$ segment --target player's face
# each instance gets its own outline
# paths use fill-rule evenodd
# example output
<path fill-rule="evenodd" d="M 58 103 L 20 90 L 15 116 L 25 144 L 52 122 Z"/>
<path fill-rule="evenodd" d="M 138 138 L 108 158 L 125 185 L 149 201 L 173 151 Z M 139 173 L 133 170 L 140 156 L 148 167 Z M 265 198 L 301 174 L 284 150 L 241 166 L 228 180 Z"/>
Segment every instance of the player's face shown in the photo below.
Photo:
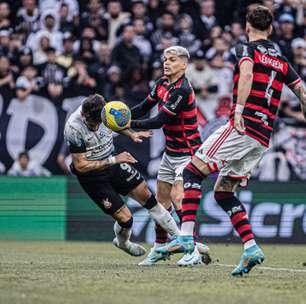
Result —
<path fill-rule="evenodd" d="M 166 53 L 163 60 L 164 60 L 163 65 L 164 75 L 166 76 L 170 76 L 178 74 L 184 72 L 187 66 L 186 61 L 185 62 L 184 58 L 180 57 L 175 54 L 171 53 Z"/>

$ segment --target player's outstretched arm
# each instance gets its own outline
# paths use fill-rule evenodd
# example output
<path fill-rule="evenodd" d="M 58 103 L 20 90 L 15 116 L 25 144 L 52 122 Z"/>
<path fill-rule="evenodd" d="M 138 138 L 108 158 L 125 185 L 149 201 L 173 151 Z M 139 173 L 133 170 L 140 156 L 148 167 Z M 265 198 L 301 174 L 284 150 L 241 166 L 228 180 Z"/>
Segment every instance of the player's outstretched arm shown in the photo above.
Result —
<path fill-rule="evenodd" d="M 115 156 L 110 156 L 106 159 L 102 160 L 88 160 L 85 153 L 72 153 L 72 158 L 73 164 L 76 170 L 81 173 L 86 173 L 92 171 L 97 171 L 102 170 L 108 167 L 117 163 L 136 163 L 137 161 L 130 153 L 126 152 L 123 152 Z"/>
<path fill-rule="evenodd" d="M 299 98 L 303 115 L 306 121 L 306 89 L 304 84 L 301 81 L 298 83 L 292 88 L 291 89 L 298 98 Z"/>
<path fill-rule="evenodd" d="M 244 134 L 245 130 L 244 123 L 242 115 L 245 105 L 247 99 L 250 93 L 252 85 L 253 77 L 253 62 L 252 62 L 248 60 L 245 60 L 241 63 L 240 68 L 240 73 L 238 85 L 237 101 L 235 111 L 234 122 L 234 126 L 238 133 L 240 134 Z"/>
<path fill-rule="evenodd" d="M 124 135 L 132 139 L 134 142 L 139 143 L 143 142 L 143 139 L 151 137 L 153 134 L 154 133 L 150 130 L 144 131 L 139 131 L 137 132 L 129 128 L 124 130 L 117 132 Z"/>
<path fill-rule="evenodd" d="M 162 127 L 168 120 L 168 116 L 167 115 L 164 111 L 160 111 L 157 116 L 148 119 L 140 120 L 132 120 L 131 123 L 130 127 L 133 128 L 144 129 L 148 130 L 149 129 L 158 129 Z"/>

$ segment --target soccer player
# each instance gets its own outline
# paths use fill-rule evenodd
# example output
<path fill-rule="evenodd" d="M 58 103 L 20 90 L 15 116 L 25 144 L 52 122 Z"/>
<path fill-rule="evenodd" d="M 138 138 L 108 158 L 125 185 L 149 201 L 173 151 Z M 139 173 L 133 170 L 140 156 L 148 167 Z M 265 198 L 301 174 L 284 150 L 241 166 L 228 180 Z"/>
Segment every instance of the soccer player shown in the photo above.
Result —
<path fill-rule="evenodd" d="M 162 226 L 170 235 L 178 235 L 179 231 L 177 225 L 169 212 L 158 202 L 149 190 L 141 174 L 134 168 L 131 165 L 137 162 L 130 153 L 124 152 L 116 155 L 114 149 L 112 131 L 102 123 L 101 112 L 105 104 L 104 98 L 98 94 L 90 96 L 84 100 L 82 104 L 68 119 L 65 126 L 64 135 L 70 150 L 72 157 L 72 172 L 76 175 L 79 182 L 82 187 L 89 196 L 105 213 L 111 216 L 115 219 L 114 230 L 116 236 L 113 241 L 114 245 L 133 256 L 139 256 L 145 254 L 145 249 L 141 246 L 130 241 L 133 218 L 130 211 L 123 201 L 119 194 L 123 195 L 127 195 L 140 203 L 144 208 L 148 209 L 150 216 Z M 150 132 L 135 132 L 131 130 L 126 130 L 122 132 L 136 142 L 141 142 L 142 139 L 150 136 Z"/>
<path fill-rule="evenodd" d="M 158 80 L 146 99 L 138 105 L 132 109 L 132 115 L 131 128 L 154 129 L 162 128 L 166 138 L 166 146 L 160 166 L 157 178 L 157 200 L 161 203 L 169 210 L 174 203 L 178 216 L 181 217 L 181 203 L 183 195 L 182 173 L 184 168 L 190 161 L 192 157 L 201 144 L 200 134 L 198 130 L 197 113 L 194 91 L 185 74 L 189 58 L 188 50 L 180 46 L 173 46 L 166 49 L 163 54 L 164 60 L 163 67 L 165 76 Z M 165 255 L 156 252 L 156 248 L 163 246 L 167 243 L 168 239 L 167 232 L 158 225 L 156 225 L 156 240 L 154 246 L 144 261 L 139 264 L 147 266 L 152 265 L 158 261 L 165 259 Z M 201 256 L 198 251 L 198 246 L 204 254 L 208 253 L 208 247 L 198 243 L 191 257 L 190 255 L 183 257 L 179 263 L 182 265 L 201 263 Z M 156 105 L 160 108 L 158 115 L 150 119 L 134 120 L 144 115 Z"/>
<path fill-rule="evenodd" d="M 305 89 L 300 78 L 286 59 L 275 49 L 273 43 L 267 39 L 272 31 L 273 16 L 270 10 L 263 6 L 251 6 L 246 18 L 246 30 L 249 40 L 247 44 L 236 46 L 236 54 L 238 61 L 235 69 L 234 78 L 233 105 L 229 123 L 215 131 L 201 146 L 192 160 L 183 171 L 184 182 L 184 197 L 182 205 L 183 221 L 181 229 L 181 236 L 159 250 L 161 252 L 191 252 L 194 247 L 192 235 L 196 218 L 196 214 L 202 194 L 200 188 L 202 180 L 211 173 L 219 171 L 219 176 L 215 185 L 215 199 L 220 206 L 229 216 L 233 226 L 244 244 L 244 250 L 239 265 L 232 271 L 232 275 L 242 275 L 249 272 L 254 266 L 264 261 L 264 254 L 256 243 L 246 210 L 243 205 L 234 194 L 238 185 L 245 185 L 250 176 L 250 172 L 258 163 L 269 146 L 269 142 L 280 101 L 283 84 L 287 85 L 300 99 L 302 110 L 306 120 L 306 102 Z"/>

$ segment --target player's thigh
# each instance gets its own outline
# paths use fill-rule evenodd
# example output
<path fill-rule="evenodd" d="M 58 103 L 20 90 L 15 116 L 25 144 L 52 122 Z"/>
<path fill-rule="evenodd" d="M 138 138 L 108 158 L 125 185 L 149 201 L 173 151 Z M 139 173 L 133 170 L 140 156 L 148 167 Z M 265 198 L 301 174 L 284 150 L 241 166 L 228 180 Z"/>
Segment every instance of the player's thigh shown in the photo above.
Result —
<path fill-rule="evenodd" d="M 159 180 L 157 180 L 157 190 L 156 195 L 158 203 L 159 201 L 165 208 L 169 209 L 172 203 L 171 196 L 171 194 L 172 184 Z"/>
<path fill-rule="evenodd" d="M 128 196 L 132 198 L 138 202 L 142 205 L 144 205 L 147 201 L 152 195 L 152 194 L 148 187 L 146 182 L 144 181 L 138 185 L 127 194 Z"/>
<path fill-rule="evenodd" d="M 100 181 L 98 177 L 96 178 L 86 179 L 82 178 L 78 180 L 84 190 L 88 195 L 96 204 L 100 208 L 107 214 L 112 215 L 116 213 L 120 209 L 124 206 L 124 202 L 120 195 L 115 190 L 110 183 L 104 181 Z"/>
<path fill-rule="evenodd" d="M 110 172 L 111 176 L 110 178 L 110 182 L 114 189 L 120 194 L 124 196 L 128 195 L 129 193 L 135 189 L 141 184 L 144 182 L 144 179 L 137 169 L 136 169 L 132 166 L 126 163 L 116 165 L 112 166 Z"/>
<path fill-rule="evenodd" d="M 228 176 L 219 176 L 215 184 L 214 189 L 215 192 L 235 192 L 240 182 L 240 180 L 234 179 Z"/>

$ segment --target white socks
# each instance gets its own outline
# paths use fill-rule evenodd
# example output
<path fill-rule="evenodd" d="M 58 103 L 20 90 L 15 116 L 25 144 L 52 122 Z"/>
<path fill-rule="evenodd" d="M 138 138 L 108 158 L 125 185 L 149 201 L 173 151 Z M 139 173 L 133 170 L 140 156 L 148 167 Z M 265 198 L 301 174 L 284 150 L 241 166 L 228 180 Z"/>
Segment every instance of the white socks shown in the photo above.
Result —
<path fill-rule="evenodd" d="M 256 243 L 254 239 L 252 239 L 250 240 L 245 243 L 244 244 L 244 250 L 246 250 L 251 247 L 255 245 L 256 245 Z"/>
<path fill-rule="evenodd" d="M 132 232 L 131 228 L 124 228 L 119 225 L 117 221 L 116 221 L 114 225 L 114 230 L 116 237 L 118 241 L 119 246 L 125 246 L 126 244 L 129 240 Z"/>
<path fill-rule="evenodd" d="M 179 228 L 178 227 L 174 219 L 168 211 L 159 203 L 157 203 L 157 205 L 152 208 L 148 210 L 151 217 L 166 231 L 171 235 L 175 235 L 176 236 L 180 234 Z"/>
<path fill-rule="evenodd" d="M 181 226 L 181 234 L 179 235 L 186 236 L 192 236 L 194 231 L 195 222 L 191 221 L 187 221 L 189 222 L 183 222 Z"/>

